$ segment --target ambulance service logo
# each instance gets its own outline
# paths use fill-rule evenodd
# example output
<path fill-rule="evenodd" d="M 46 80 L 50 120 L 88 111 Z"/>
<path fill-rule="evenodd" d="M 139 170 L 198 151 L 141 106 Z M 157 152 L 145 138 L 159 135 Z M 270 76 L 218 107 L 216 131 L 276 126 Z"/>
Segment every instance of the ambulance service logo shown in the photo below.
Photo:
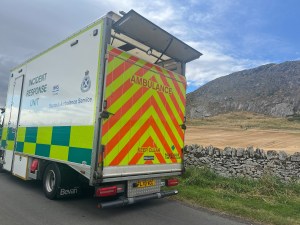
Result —
<path fill-rule="evenodd" d="M 91 84 L 90 75 L 89 77 L 89 72 L 88 69 L 85 73 L 85 75 L 82 81 L 81 86 L 81 90 L 82 92 L 86 92 L 90 90 Z"/>
<path fill-rule="evenodd" d="M 59 85 L 54 85 L 52 89 L 52 94 L 54 95 L 58 95 L 60 90 Z"/>

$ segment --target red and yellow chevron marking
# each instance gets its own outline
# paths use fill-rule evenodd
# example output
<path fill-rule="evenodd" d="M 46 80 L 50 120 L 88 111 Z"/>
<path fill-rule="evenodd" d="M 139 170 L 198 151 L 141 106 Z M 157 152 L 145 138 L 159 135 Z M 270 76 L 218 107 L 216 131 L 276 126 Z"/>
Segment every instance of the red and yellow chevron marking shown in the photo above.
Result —
<path fill-rule="evenodd" d="M 182 163 L 182 150 L 183 146 L 184 132 L 180 126 L 184 122 L 186 82 L 185 77 L 162 68 L 130 55 L 118 49 L 109 46 L 108 51 L 106 83 L 105 92 L 105 99 L 107 102 L 107 106 L 105 110 L 113 114 L 109 118 L 104 120 L 102 128 L 102 144 L 105 145 L 104 159 L 104 166 L 118 166 L 131 165 Z"/>

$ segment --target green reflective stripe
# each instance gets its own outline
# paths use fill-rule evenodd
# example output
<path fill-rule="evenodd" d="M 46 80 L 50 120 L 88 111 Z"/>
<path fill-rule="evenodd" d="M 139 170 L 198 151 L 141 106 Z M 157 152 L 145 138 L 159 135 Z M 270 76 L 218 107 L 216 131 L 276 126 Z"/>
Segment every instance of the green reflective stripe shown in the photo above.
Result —
<path fill-rule="evenodd" d="M 16 140 L 15 139 L 15 130 L 14 129 L 10 127 L 11 128 L 8 128 L 7 140 L 12 141 Z"/>
<path fill-rule="evenodd" d="M 7 145 L 6 150 L 14 150 L 14 141 L 7 140 L 6 143 Z"/>
<path fill-rule="evenodd" d="M 6 140 L 2 140 L 1 143 L 1 147 L 4 148 L 5 148 L 6 144 Z"/>
<path fill-rule="evenodd" d="M 2 140 L 7 140 L 7 133 L 8 129 L 9 128 L 5 127 L 4 126 L 2 136 Z"/>
<path fill-rule="evenodd" d="M 16 151 L 19 152 L 23 152 L 24 148 L 24 142 L 17 142 Z"/>
<path fill-rule="evenodd" d="M 23 153 L 32 154 L 30 155 L 35 155 L 36 145 L 36 143 L 33 143 L 25 142 L 24 145 Z"/>
<path fill-rule="evenodd" d="M 76 148 L 70 147 L 69 149 L 69 153 L 68 160 L 72 162 L 81 163 L 85 162 L 86 164 L 90 165 L 91 163 L 91 153 L 92 153 L 91 149 L 80 148 Z"/>
<path fill-rule="evenodd" d="M 69 146 L 70 138 L 70 133 L 71 127 L 67 126 L 59 126 L 57 127 L 53 127 L 52 134 L 52 138 L 51 143 L 52 145 Z"/>
<path fill-rule="evenodd" d="M 68 159 L 69 147 L 63 146 L 51 145 L 50 150 L 50 158 L 57 159 L 61 160 L 68 161 Z"/>
<path fill-rule="evenodd" d="M 17 142 L 25 142 L 25 138 L 26 128 L 24 127 L 20 127 L 19 129 L 18 127 L 17 136 Z"/>
<path fill-rule="evenodd" d="M 54 127 L 19 127 L 18 131 L 16 149 L 17 152 L 22 152 L 27 154 L 45 157 L 47 158 L 78 163 L 86 162 L 89 165 L 91 161 L 91 153 L 93 148 L 94 130 L 94 126 L 56 126 Z M 8 141 L 2 140 L 1 145 L 8 145 L 7 149 L 10 147 L 12 151 L 14 141 Z"/>
<path fill-rule="evenodd" d="M 2 136 L 1 147 L 5 149 L 5 150 L 9 150 L 10 151 L 14 150 L 14 140 L 15 134 L 12 129 L 13 128 L 4 127 L 3 130 Z"/>
<path fill-rule="evenodd" d="M 69 146 L 72 147 L 86 148 L 91 149 L 93 146 L 93 142 L 94 134 L 93 136 L 94 131 L 94 127 L 92 126 L 73 126 L 75 127 L 71 127 L 70 143 Z"/>
<path fill-rule="evenodd" d="M 45 157 L 49 157 L 50 153 L 50 145 L 42 144 L 36 144 L 36 148 L 35 155 L 37 155 Z"/>
<path fill-rule="evenodd" d="M 52 127 L 39 127 L 38 130 L 37 134 L 37 138 L 36 142 L 39 144 L 47 144 L 51 145 L 52 135 Z"/>
<path fill-rule="evenodd" d="M 36 127 L 29 127 L 27 128 L 26 129 L 25 138 L 25 142 L 36 143 L 37 136 L 37 132 L 38 128 Z"/>
<path fill-rule="evenodd" d="M 1 145 L 2 148 L 5 148 L 6 146 L 7 132 L 7 127 L 3 127 L 2 130 Z"/>

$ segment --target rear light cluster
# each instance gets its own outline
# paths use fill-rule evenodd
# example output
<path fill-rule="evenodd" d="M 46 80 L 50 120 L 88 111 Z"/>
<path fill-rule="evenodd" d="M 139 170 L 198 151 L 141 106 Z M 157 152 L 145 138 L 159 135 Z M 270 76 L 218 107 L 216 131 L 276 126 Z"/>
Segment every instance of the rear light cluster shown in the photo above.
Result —
<path fill-rule="evenodd" d="M 104 197 L 115 196 L 119 193 L 124 191 L 125 190 L 121 187 L 115 186 L 111 186 L 107 187 L 101 187 L 97 189 L 95 193 L 96 197 Z"/>
<path fill-rule="evenodd" d="M 179 180 L 175 178 L 171 178 L 173 179 L 167 179 L 166 182 L 166 186 L 170 186 L 168 187 L 173 186 L 177 186 L 179 184 Z"/>
<path fill-rule="evenodd" d="M 115 196 L 117 193 L 117 186 L 110 186 L 112 187 L 108 187 L 98 188 L 96 191 L 96 196 L 99 197 Z"/>
<path fill-rule="evenodd" d="M 34 159 L 31 164 L 30 168 L 30 172 L 33 173 L 35 173 L 36 169 L 37 171 L 38 169 L 39 162 L 38 159 Z"/>

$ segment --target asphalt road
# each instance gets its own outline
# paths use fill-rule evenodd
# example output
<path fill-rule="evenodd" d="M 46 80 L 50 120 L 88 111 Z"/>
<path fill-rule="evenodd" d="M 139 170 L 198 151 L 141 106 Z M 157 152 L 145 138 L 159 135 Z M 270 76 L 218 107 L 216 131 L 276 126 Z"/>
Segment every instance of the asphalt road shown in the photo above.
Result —
<path fill-rule="evenodd" d="M 160 225 L 164 224 L 171 225 L 232 225 L 251 224 L 246 222 L 235 220 L 231 218 L 222 216 L 205 210 L 203 211 L 189 207 L 177 202 L 165 199 L 154 200 L 122 208 L 102 209 L 96 208 L 97 200 L 92 197 L 53 201 L 47 199 L 44 195 L 42 191 L 41 183 L 34 181 L 23 181 L 7 173 L 0 173 L 0 224 L 3 225 L 77 225 L 91 225 L 95 224 L 116 225 L 136 225 L 141 224 L 146 225 L 150 224 Z"/>

